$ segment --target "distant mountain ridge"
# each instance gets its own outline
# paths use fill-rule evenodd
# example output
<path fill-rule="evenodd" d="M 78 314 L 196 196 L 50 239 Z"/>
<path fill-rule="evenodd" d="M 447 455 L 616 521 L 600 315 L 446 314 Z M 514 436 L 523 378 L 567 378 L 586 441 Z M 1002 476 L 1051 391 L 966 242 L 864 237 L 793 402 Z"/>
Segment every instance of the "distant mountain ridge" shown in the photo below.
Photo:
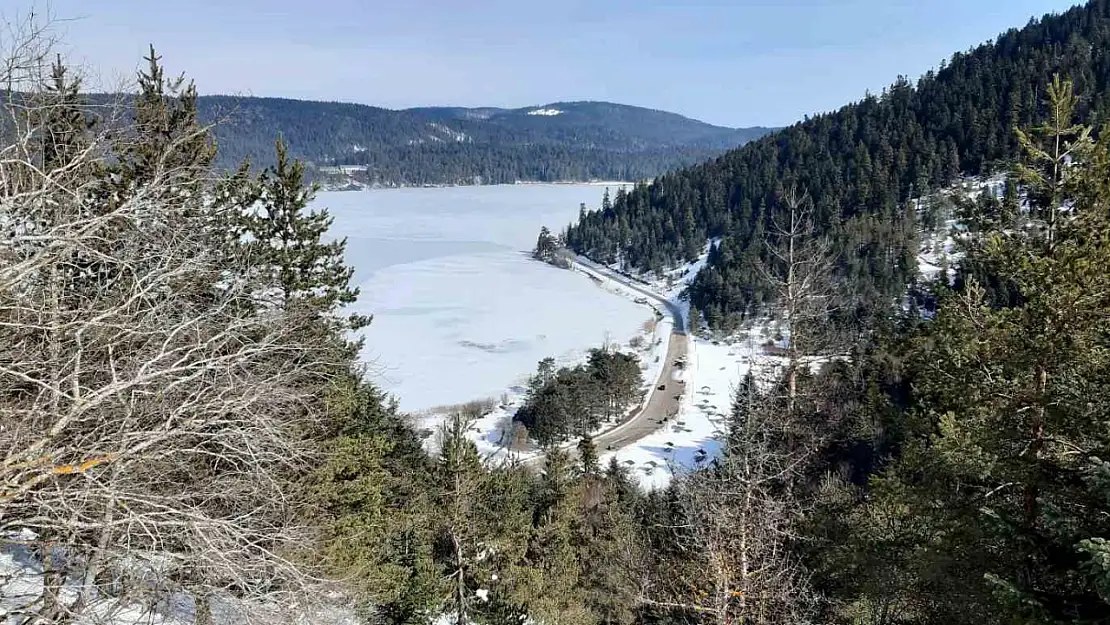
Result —
<path fill-rule="evenodd" d="M 774 130 L 760 127 L 735 129 L 717 126 L 663 111 L 606 102 L 558 102 L 514 109 L 491 107 L 426 107 L 395 110 L 359 104 L 235 96 L 202 96 L 198 103 L 202 120 L 217 123 L 216 132 L 222 166 L 232 166 L 247 158 L 257 165 L 267 165 L 273 158 L 273 139 L 280 134 L 287 142 L 293 155 L 308 162 L 318 177 L 352 177 L 364 184 L 398 185 L 459 184 L 609 179 L 640 180 L 711 158 Z"/>
<path fill-rule="evenodd" d="M 759 268 L 777 263 L 767 239 L 787 210 L 785 198 L 792 187 L 808 197 L 819 234 L 830 238 L 840 279 L 852 289 L 861 309 L 882 310 L 905 295 L 907 285 L 918 278 L 915 199 L 949 186 L 962 176 L 1007 171 L 1023 152 L 1016 128 L 1030 129 L 1051 119 L 1044 95 L 1055 74 L 1073 80 L 1078 97 L 1076 120 L 1100 129 L 1110 120 L 1110 0 L 1093 0 L 1059 14 L 1047 14 L 968 51 L 958 53 L 914 82 L 901 75 L 879 95 L 870 94 L 835 111 L 813 116 L 692 168 L 674 171 L 628 193 L 615 195 L 609 209 L 589 212 L 565 233 L 569 248 L 603 264 L 621 262 L 626 269 L 659 271 L 697 258 L 708 239 L 720 239 L 688 291 L 691 303 L 714 328 L 730 331 L 762 310 L 776 293 Z"/>
<path fill-rule="evenodd" d="M 513 131 L 534 133 L 539 137 L 556 137 L 566 140 L 582 137 L 589 140 L 591 133 L 606 135 L 616 141 L 626 141 L 638 148 L 669 146 L 718 148 L 731 149 L 768 133 L 774 129 L 757 127 L 735 129 L 713 125 L 665 111 L 599 101 L 579 101 L 575 102 L 559 102 L 513 109 L 491 108 L 430 107 L 406 109 L 411 112 L 439 118 L 470 121 L 479 120 Z M 573 135 L 577 131 L 583 135 Z"/>

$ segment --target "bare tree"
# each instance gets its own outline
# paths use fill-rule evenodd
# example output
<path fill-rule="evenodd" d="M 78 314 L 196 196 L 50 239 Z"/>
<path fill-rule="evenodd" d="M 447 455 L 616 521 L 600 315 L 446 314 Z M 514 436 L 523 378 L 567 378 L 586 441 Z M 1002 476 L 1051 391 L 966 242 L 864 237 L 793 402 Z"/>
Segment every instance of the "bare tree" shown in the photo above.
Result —
<path fill-rule="evenodd" d="M 648 578 L 642 593 L 644 603 L 661 608 L 698 614 L 721 625 L 761 623 L 807 623 L 815 614 L 816 595 L 808 583 L 808 575 L 797 554 L 797 525 L 804 516 L 806 473 L 817 450 L 822 449 L 821 430 L 806 422 L 808 413 L 798 407 L 803 394 L 798 381 L 811 366 L 837 352 L 838 342 L 826 324 L 835 308 L 832 255 L 828 241 L 817 235 L 810 198 L 793 187 L 783 196 L 783 209 L 773 216 L 768 231 L 768 259 L 760 269 L 776 292 L 775 305 L 788 334 L 783 367 L 773 365 L 761 373 L 752 368 L 737 389 L 727 433 L 723 433 L 721 454 L 707 466 L 676 476 L 678 518 L 672 530 L 682 559 L 694 562 L 684 573 L 667 575 L 667 571 L 682 571 L 682 567 L 664 567 L 663 573 Z M 756 376 L 771 386 L 758 388 Z"/>
<path fill-rule="evenodd" d="M 168 142 L 147 179 L 127 187 L 102 172 L 123 141 L 133 140 L 115 124 L 102 124 L 97 134 L 79 127 L 84 117 L 54 115 L 73 108 L 50 88 L 50 54 L 41 32 L 32 28 L 7 45 L 0 81 L 7 85 L 7 131 L 0 147 L 0 542 L 7 548 L 35 548 L 39 552 L 41 595 L 26 600 L 18 611 L 24 623 L 110 620 L 114 608 L 164 603 L 174 594 L 195 599 L 198 623 L 211 619 L 211 601 L 235 597 L 236 622 L 246 622 L 285 593 L 296 593 L 312 581 L 297 559 L 310 534 L 295 523 L 295 504 L 288 482 L 312 456 L 308 439 L 318 414 L 313 397 L 343 365 L 332 346 L 306 340 L 313 315 L 273 306 L 236 253 L 214 249 L 211 234 L 215 205 L 209 180 L 197 186 L 195 169 L 175 165 L 175 150 L 192 136 Z M 51 142 L 70 131 L 64 150 L 49 150 Z"/>
<path fill-rule="evenodd" d="M 804 569 L 792 552 L 795 524 L 800 517 L 800 504 L 794 494 L 794 484 L 810 453 L 792 422 L 782 419 L 781 404 L 756 390 L 754 378 L 749 375 L 738 390 L 729 429 L 720 455 L 709 466 L 678 476 L 677 486 L 680 522 L 674 529 L 682 559 L 692 562 L 688 575 L 673 575 L 680 567 L 667 567 L 661 578 L 645 585 L 641 600 L 649 605 L 707 616 L 720 625 L 759 623 L 805 624 L 812 615 L 813 598 Z"/>
<path fill-rule="evenodd" d="M 834 308 L 832 281 L 833 258 L 828 240 L 817 236 L 812 217 L 812 205 L 808 194 L 800 194 L 793 186 L 783 198 L 784 210 L 772 218 L 767 245 L 771 262 L 761 265 L 763 275 L 776 291 L 776 305 L 788 330 L 786 376 L 787 410 L 793 414 L 798 393 L 798 378 L 800 370 L 827 355 L 833 342 L 824 323 Z"/>

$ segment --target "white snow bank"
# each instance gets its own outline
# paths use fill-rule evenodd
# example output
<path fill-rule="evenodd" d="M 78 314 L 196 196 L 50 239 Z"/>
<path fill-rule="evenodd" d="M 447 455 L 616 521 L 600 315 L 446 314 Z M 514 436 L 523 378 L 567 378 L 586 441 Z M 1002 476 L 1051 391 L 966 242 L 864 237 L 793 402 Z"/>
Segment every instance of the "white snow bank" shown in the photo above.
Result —
<path fill-rule="evenodd" d="M 528 112 L 527 115 L 534 116 L 555 116 L 559 115 L 563 113 L 561 110 L 553 108 L 540 108 Z"/>

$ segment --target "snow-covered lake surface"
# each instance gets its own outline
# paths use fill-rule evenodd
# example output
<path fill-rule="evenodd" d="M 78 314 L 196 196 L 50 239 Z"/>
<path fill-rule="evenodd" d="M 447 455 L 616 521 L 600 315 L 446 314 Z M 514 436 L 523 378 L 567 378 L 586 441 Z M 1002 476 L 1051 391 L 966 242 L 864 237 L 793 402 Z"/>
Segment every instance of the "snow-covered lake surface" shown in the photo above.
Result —
<path fill-rule="evenodd" d="M 319 193 L 314 207 L 327 207 L 335 219 L 331 233 L 348 238 L 347 257 L 362 292 L 356 311 L 375 315 L 366 333 L 365 359 L 370 362 L 375 380 L 398 397 L 403 410 L 415 411 L 487 397 L 497 397 L 511 386 L 523 383 L 541 358 L 550 356 L 567 363 L 608 339 L 623 340 L 634 335 L 651 316 L 650 310 L 601 288 L 579 274 L 538 263 L 527 257 L 543 224 L 556 232 L 578 216 L 580 202 L 596 208 L 605 189 L 602 185 L 525 185 L 330 192 Z"/>

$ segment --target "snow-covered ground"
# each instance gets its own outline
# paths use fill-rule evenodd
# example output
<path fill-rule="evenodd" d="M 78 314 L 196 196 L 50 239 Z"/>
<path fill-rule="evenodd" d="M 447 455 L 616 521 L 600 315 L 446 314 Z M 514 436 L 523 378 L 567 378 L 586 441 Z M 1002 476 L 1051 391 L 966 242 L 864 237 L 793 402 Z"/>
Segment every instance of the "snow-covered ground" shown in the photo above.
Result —
<path fill-rule="evenodd" d="M 923 233 L 918 258 L 919 271 L 923 278 L 930 280 L 936 279 L 943 266 L 947 268 L 947 276 L 950 283 L 954 280 L 958 265 L 964 254 L 959 245 L 959 240 L 967 235 L 967 228 L 949 212 L 942 214 L 942 220 L 935 231 Z M 923 203 L 941 201 L 953 197 L 973 201 L 980 197 L 985 190 L 1000 200 L 1004 197 L 1007 175 L 1003 173 L 984 177 L 967 177 L 927 198 L 915 200 L 915 207 L 922 211 Z M 1028 211 L 1028 201 L 1023 197 L 1020 201 L 1020 210 Z"/>
<path fill-rule="evenodd" d="M 483 457 L 492 460 L 505 459 L 509 454 L 507 447 L 512 431 L 512 417 L 525 401 L 527 380 L 535 371 L 536 362 L 531 369 L 522 372 L 518 382 L 504 389 L 494 402 L 493 408 L 470 424 L 470 438 L 474 441 Z M 607 339 L 611 347 L 637 356 L 641 364 L 644 402 L 660 374 L 667 350 L 667 340 L 673 329 L 673 321 L 669 316 L 657 320 L 654 307 L 643 303 L 644 320 L 634 333 L 623 340 Z M 414 415 L 416 428 L 426 435 L 425 445 L 431 452 L 435 448 L 434 429 L 448 416 L 444 411 L 432 409 Z M 587 354 L 583 352 L 556 360 L 556 367 L 568 367 L 585 363 Z M 633 299 L 633 295 L 616 283 L 606 280 L 599 286 L 614 294 Z M 527 460 L 535 456 L 537 452 L 512 452 L 518 460 Z M 613 423 L 605 423 L 599 428 L 598 433 L 613 427 Z"/>
<path fill-rule="evenodd" d="M 216 625 L 236 625 L 246 622 L 244 611 L 248 609 L 255 623 L 270 625 L 354 625 L 361 622 L 350 607 L 351 601 L 329 590 L 312 597 L 314 605 L 298 602 L 288 595 L 248 605 L 240 600 L 229 598 L 214 598 L 211 602 L 213 619 Z M 28 547 L 39 538 L 32 532 L 26 529 L 18 532 L 4 534 L 0 543 L 0 625 L 21 625 L 28 622 L 27 608 L 34 610 L 42 596 L 45 577 L 40 557 Z M 196 604 L 188 594 L 168 588 L 157 590 L 148 586 L 143 593 L 144 600 L 92 595 L 87 609 L 74 621 L 75 625 L 189 625 L 195 622 Z M 70 578 L 58 591 L 58 599 L 64 605 L 71 605 L 77 600 L 81 590 L 76 581 Z M 141 565 L 137 565 L 129 573 L 131 583 L 139 584 L 140 578 L 150 580 L 143 572 L 149 565 Z M 54 558 L 65 558 L 64 550 L 55 549 Z"/>
<path fill-rule="evenodd" d="M 667 299 L 680 309 L 684 318 L 689 320 L 689 302 L 683 298 L 685 289 L 696 277 L 707 262 L 710 249 L 720 244 L 720 238 L 714 238 L 707 242 L 698 258 L 691 262 L 664 271 L 660 276 L 650 272 L 636 274 L 632 276 L 639 284 Z M 618 262 L 609 265 L 609 269 L 624 274 Z"/>
<path fill-rule="evenodd" d="M 719 438 L 726 424 L 736 387 L 752 366 L 765 367 L 773 359 L 763 354 L 761 345 L 768 340 L 760 326 L 726 343 L 691 337 L 688 347 L 687 364 L 682 373 L 686 389 L 677 418 L 654 433 L 622 449 L 601 455 L 603 464 L 615 455 L 618 462 L 628 467 L 644 489 L 662 488 L 667 485 L 675 472 L 712 459 L 720 448 Z"/>
<path fill-rule="evenodd" d="M 697 275 L 706 264 L 710 249 L 716 247 L 721 242 L 719 237 L 707 242 L 698 258 L 692 262 L 684 264 L 666 271 L 661 276 L 650 272 L 641 275 L 640 279 L 647 283 L 651 289 L 659 293 L 670 300 L 688 308 L 688 303 L 681 299 L 681 295 L 687 286 L 695 279 Z"/>
<path fill-rule="evenodd" d="M 541 358 L 552 356 L 562 363 L 572 362 L 607 339 L 624 342 L 636 334 L 652 312 L 626 298 L 612 295 L 581 276 L 529 260 L 541 224 L 557 229 L 577 217 L 580 203 L 596 207 L 604 190 L 598 185 L 559 184 L 469 187 L 388 189 L 368 191 L 319 193 L 315 206 L 328 207 L 335 220 L 331 233 L 348 238 L 347 257 L 362 292 L 356 311 L 375 315 L 366 335 L 364 357 L 378 383 L 398 397 L 403 410 L 418 411 L 485 397 L 499 398 L 505 390 L 523 383 Z"/>
<path fill-rule="evenodd" d="M 956 247 L 957 222 L 953 219 L 947 219 L 944 223 L 939 232 L 928 234 L 922 238 L 921 247 L 918 257 L 918 263 L 919 273 L 927 280 L 936 279 L 942 268 L 946 266 L 948 282 L 952 283 L 956 274 L 956 266 L 962 254 Z"/>
<path fill-rule="evenodd" d="M 757 326 L 744 333 L 725 341 L 688 337 L 686 366 L 677 373 L 686 385 L 677 417 L 655 432 L 619 450 L 603 454 L 601 459 L 606 464 L 614 455 L 618 462 L 628 467 L 641 486 L 648 489 L 665 487 L 676 471 L 695 466 L 712 458 L 720 448 L 718 440 L 726 421 L 736 386 L 753 366 L 763 369 L 773 364 L 774 359 L 763 353 L 762 345 L 773 338 L 765 326 Z M 659 276 L 649 274 L 639 276 L 644 286 L 676 304 L 688 318 L 689 303 L 682 298 L 683 291 L 705 265 L 710 248 L 720 242 L 714 239 L 708 243 L 698 259 L 670 270 Z M 610 282 L 611 288 L 635 299 L 636 294 L 623 288 L 619 283 Z"/>

